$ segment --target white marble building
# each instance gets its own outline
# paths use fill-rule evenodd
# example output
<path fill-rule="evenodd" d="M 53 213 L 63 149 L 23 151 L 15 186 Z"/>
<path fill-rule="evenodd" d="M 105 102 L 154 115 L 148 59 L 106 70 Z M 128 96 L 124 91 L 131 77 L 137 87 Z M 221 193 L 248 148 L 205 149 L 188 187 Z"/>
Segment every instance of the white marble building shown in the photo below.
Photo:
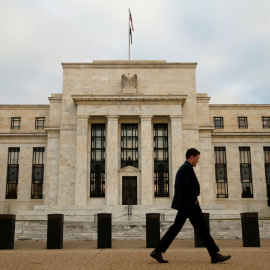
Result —
<path fill-rule="evenodd" d="M 180 165 L 184 162 L 185 151 L 192 146 L 201 152 L 200 162 L 195 170 L 201 185 L 200 201 L 203 207 L 214 206 L 218 209 L 235 210 L 239 212 L 256 211 L 262 217 L 270 216 L 270 208 L 267 202 L 267 187 L 270 194 L 270 105 L 209 105 L 210 98 L 205 94 L 196 92 L 196 63 L 168 63 L 164 61 L 93 61 L 93 63 L 63 63 L 63 91 L 59 94 L 53 94 L 49 97 L 50 105 L 0 105 L 0 212 L 20 214 L 39 209 L 86 209 L 90 212 L 98 207 L 100 211 L 113 211 L 123 205 L 132 204 L 134 209 L 169 209 L 173 195 L 174 177 Z"/>

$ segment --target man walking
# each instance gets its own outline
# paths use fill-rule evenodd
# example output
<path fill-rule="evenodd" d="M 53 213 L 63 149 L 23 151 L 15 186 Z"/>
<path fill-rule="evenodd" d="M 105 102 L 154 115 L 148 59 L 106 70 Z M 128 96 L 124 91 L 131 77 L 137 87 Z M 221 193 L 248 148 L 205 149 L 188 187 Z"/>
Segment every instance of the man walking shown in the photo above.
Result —
<path fill-rule="evenodd" d="M 168 230 L 152 253 L 149 255 L 161 263 L 168 263 L 168 261 L 163 259 L 162 253 L 165 253 L 168 248 L 183 226 L 187 218 L 188 218 L 199 236 L 201 237 L 211 257 L 211 263 L 216 263 L 228 260 L 232 256 L 224 256 L 219 253 L 219 247 L 215 243 L 209 232 L 204 220 L 204 218 L 197 198 L 200 194 L 200 186 L 194 171 L 193 169 L 199 161 L 200 153 L 197 149 L 191 148 L 186 151 L 186 161 L 179 169 L 176 175 L 175 182 L 175 192 L 171 208 L 178 210 L 174 223 Z"/>

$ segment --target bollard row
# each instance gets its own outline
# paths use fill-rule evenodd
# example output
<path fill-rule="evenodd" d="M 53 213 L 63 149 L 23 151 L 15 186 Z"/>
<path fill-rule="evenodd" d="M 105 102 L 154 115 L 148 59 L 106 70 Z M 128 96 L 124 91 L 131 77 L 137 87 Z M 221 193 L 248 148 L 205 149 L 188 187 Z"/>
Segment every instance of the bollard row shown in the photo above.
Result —
<path fill-rule="evenodd" d="M 150 214 L 146 214 L 146 248 L 155 248 L 159 242 L 160 240 L 160 214 L 158 213 L 148 213 Z"/>
<path fill-rule="evenodd" d="M 14 249 L 14 245 L 15 229 L 15 223 L 16 215 L 8 214 L 2 214 L 4 215 L 0 215 L 0 249 Z"/>
<path fill-rule="evenodd" d="M 245 213 L 241 213 L 242 234 L 243 243 L 243 247 L 260 247 L 259 225 L 258 220 L 258 213 L 256 212 L 249 212 Z"/>
<path fill-rule="evenodd" d="M 200 247 L 205 247 L 205 245 L 201 238 L 194 229 L 194 243 L 195 247 L 199 248 Z M 203 213 L 204 220 L 207 228 L 210 233 L 210 229 L 209 216 L 210 216 L 209 213 Z"/>
<path fill-rule="evenodd" d="M 47 236 L 47 249 L 62 249 L 63 247 L 63 227 L 64 215 L 62 214 L 48 214 Z"/>
<path fill-rule="evenodd" d="M 260 241 L 258 217 L 258 212 L 250 212 L 248 213 L 241 213 L 242 238 L 243 242 L 243 247 L 260 247 Z M 47 249 L 63 249 L 63 234 L 64 214 L 48 214 L 47 237 Z M 98 222 L 97 231 L 97 248 L 112 248 L 112 213 L 101 213 L 97 215 Z M 14 249 L 15 225 L 16 215 L 6 214 L 2 214 L 0 217 L 0 249 Z M 155 248 L 160 240 L 160 213 L 148 213 L 146 216 L 146 248 Z M 195 247 L 205 247 L 204 243 L 194 230 L 194 241 Z M 205 222 L 210 232 L 209 219 L 209 213 L 203 213 Z"/>
<path fill-rule="evenodd" d="M 109 213 L 104 213 L 100 214 L 97 214 L 98 221 L 97 236 L 97 248 L 111 248 L 112 238 L 112 229 L 111 214 Z"/>

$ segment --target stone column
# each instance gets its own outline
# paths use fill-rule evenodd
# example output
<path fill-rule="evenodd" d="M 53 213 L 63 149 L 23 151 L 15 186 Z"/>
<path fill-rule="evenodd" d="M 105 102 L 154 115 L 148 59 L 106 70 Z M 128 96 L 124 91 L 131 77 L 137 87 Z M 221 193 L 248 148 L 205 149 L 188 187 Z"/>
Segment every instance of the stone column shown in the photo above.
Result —
<path fill-rule="evenodd" d="M 119 196 L 118 187 L 119 184 L 118 181 L 119 155 L 118 150 L 118 116 L 107 116 L 107 122 L 106 145 L 106 180 L 105 178 L 106 205 L 117 205 Z"/>
<path fill-rule="evenodd" d="M 213 154 L 213 149 L 211 139 L 211 135 L 212 129 L 207 128 L 203 129 L 201 127 L 199 134 L 200 138 L 199 139 L 200 143 L 199 150 L 201 154 L 199 163 L 200 173 L 200 177 L 197 176 L 200 183 L 200 190 L 201 195 L 199 198 L 200 202 L 206 205 L 211 205 L 215 204 L 216 194 L 216 189 L 215 168 L 215 164 Z"/>
<path fill-rule="evenodd" d="M 89 125 L 88 120 L 89 116 L 77 116 L 77 134 L 76 157 L 76 172 L 75 195 L 75 205 L 86 205 L 88 191 L 87 193 L 88 187 L 87 182 L 88 176 L 87 178 L 88 166 L 88 127 Z"/>
<path fill-rule="evenodd" d="M 171 120 L 171 145 L 172 145 L 171 149 L 172 153 L 171 158 L 172 156 L 171 161 L 170 160 L 172 170 L 170 180 L 171 178 L 170 187 L 170 195 L 172 198 L 173 194 L 173 188 L 176 174 L 179 168 L 183 163 L 184 161 L 184 157 L 185 153 L 183 153 L 182 140 L 182 116 L 170 116 Z"/>
<path fill-rule="evenodd" d="M 32 147 L 28 150 L 26 145 L 22 145 L 20 148 L 19 159 L 19 166 L 20 166 L 18 182 L 17 191 L 17 198 L 18 202 L 23 201 L 21 202 L 28 201 L 31 197 L 31 189 L 32 173 L 32 169 L 33 149 Z"/>
<path fill-rule="evenodd" d="M 153 165 L 154 164 L 153 149 L 153 141 L 152 116 L 141 116 L 141 145 L 140 149 L 141 155 L 140 154 L 141 162 L 141 205 L 153 205 L 154 189 Z"/>
<path fill-rule="evenodd" d="M 46 148 L 47 153 L 46 176 L 46 180 L 44 188 L 44 205 L 57 205 L 58 197 L 58 188 L 59 166 L 59 158 L 60 136 L 60 130 L 57 128 L 46 128 L 46 131 L 48 135 L 47 150 Z"/>

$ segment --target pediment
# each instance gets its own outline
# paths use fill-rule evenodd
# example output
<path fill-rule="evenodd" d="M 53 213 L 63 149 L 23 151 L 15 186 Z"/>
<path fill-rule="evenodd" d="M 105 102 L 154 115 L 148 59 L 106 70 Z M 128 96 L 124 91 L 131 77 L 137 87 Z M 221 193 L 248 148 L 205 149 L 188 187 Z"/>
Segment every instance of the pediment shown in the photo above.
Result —
<path fill-rule="evenodd" d="M 127 166 L 119 170 L 119 172 L 137 172 L 135 173 L 141 172 L 139 169 L 129 165 L 130 166 Z"/>

